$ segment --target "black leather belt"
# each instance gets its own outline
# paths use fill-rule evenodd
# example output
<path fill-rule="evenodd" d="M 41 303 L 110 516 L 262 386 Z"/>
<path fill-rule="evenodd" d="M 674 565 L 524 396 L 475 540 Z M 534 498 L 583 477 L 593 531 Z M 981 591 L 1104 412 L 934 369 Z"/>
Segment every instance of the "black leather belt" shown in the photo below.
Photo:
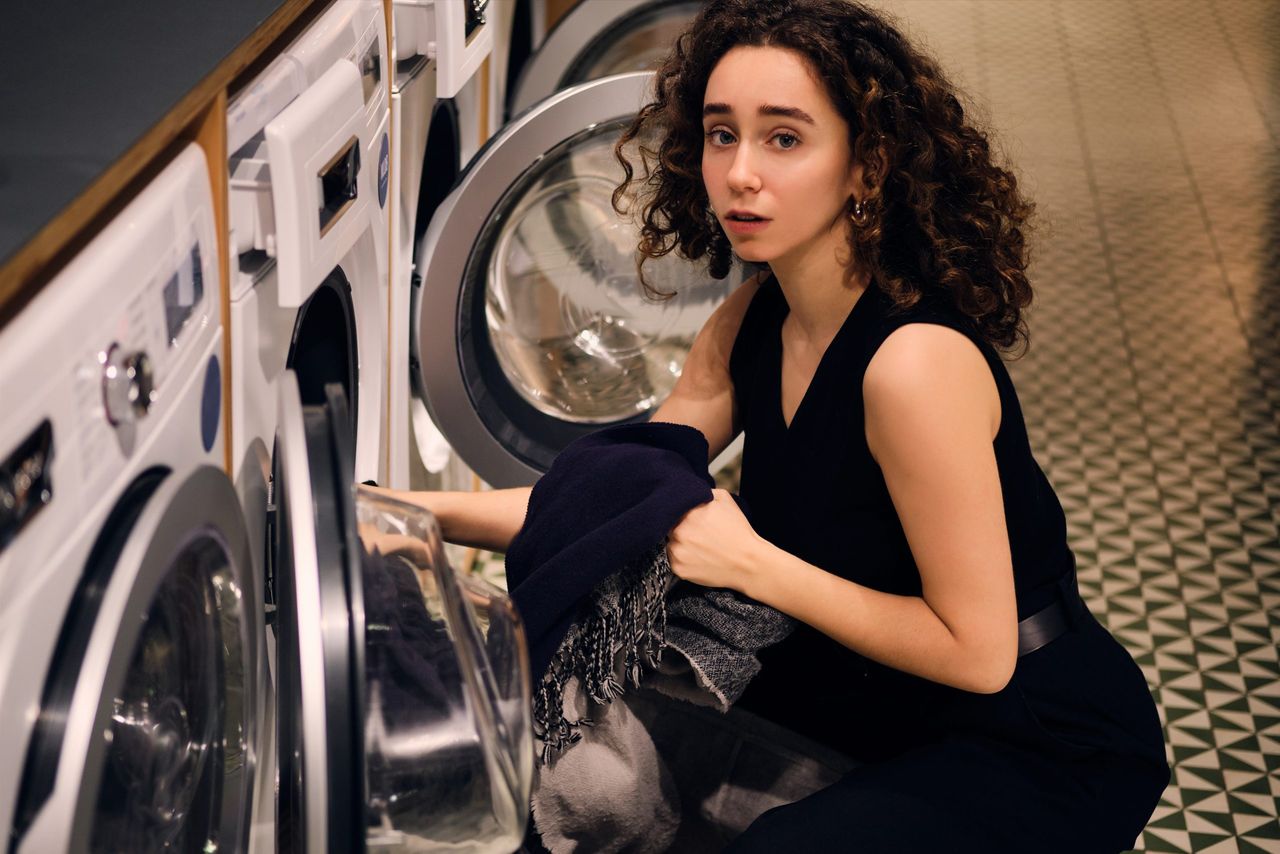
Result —
<path fill-rule="evenodd" d="M 1034 614 L 1020 621 L 1018 625 L 1018 653 L 1019 657 L 1040 649 L 1066 632 L 1086 609 L 1078 590 L 1074 562 L 1071 569 L 1057 583 L 1059 595 L 1054 601 Z"/>

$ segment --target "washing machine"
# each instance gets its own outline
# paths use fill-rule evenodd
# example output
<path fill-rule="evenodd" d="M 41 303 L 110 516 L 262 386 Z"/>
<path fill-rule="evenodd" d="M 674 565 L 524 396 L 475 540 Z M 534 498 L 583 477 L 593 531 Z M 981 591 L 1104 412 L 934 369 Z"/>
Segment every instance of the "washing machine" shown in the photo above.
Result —
<path fill-rule="evenodd" d="M 519 71 L 508 91 L 507 114 L 514 116 L 538 101 L 566 87 L 613 74 L 653 69 L 695 17 L 701 6 L 701 0 L 581 0 L 560 18 L 526 59 L 517 59 L 512 68 Z M 547 14 L 539 8 L 546 0 L 529 0 L 529 20 L 545 20 Z"/>
<path fill-rule="evenodd" d="M 616 139 L 650 95 L 652 72 L 634 72 L 596 80 L 563 90 L 528 108 L 505 126 L 473 159 L 430 223 L 416 257 L 421 280 L 414 293 L 412 342 L 417 392 L 452 447 L 490 485 L 501 487 L 533 483 L 569 441 L 608 425 L 647 419 L 666 398 L 679 376 L 690 344 L 711 312 L 748 273 L 738 264 L 724 281 L 709 278 L 704 263 L 691 264 L 673 254 L 645 265 L 650 284 L 678 296 L 662 303 L 644 297 L 635 268 L 636 224 L 614 212 L 610 197 L 622 174 L 612 152 Z"/>
<path fill-rule="evenodd" d="M 320 402 L 326 383 L 339 382 L 351 400 L 355 468 L 363 480 L 385 478 L 391 192 L 390 63 L 384 11 L 380 0 L 336 0 L 228 103 L 231 306 L 230 312 L 231 364 L 230 439 L 235 481 L 243 496 L 257 555 L 262 553 L 279 381 L 286 368 L 295 371 L 305 401 Z"/>
<path fill-rule="evenodd" d="M 347 407 L 341 385 L 329 384 L 323 404 L 306 404 L 289 371 L 280 384 L 274 560 L 279 785 L 276 834 L 278 850 L 311 852 L 446 851 L 506 854 L 518 848 L 526 830 L 533 763 L 531 678 L 526 641 L 518 615 L 505 593 L 476 577 L 454 572 L 445 557 L 438 524 L 421 508 L 391 500 L 355 485 Z"/>
<path fill-rule="evenodd" d="M 220 260 L 206 158 L 194 144 L 179 153 L 0 334 L 0 699 L 0 826 L 10 828 L 9 851 L 22 852 L 79 851 L 244 850 L 256 791 L 261 784 L 263 610 L 248 535 L 235 490 L 225 471 Z"/>
<path fill-rule="evenodd" d="M 434 212 L 452 188 L 461 169 L 464 144 L 474 149 L 479 121 L 474 90 L 479 69 L 493 45 L 491 7 L 483 3 L 431 4 L 394 0 L 392 51 L 395 60 L 391 101 L 395 140 L 391 178 L 391 221 L 392 243 L 390 289 L 388 394 L 389 408 L 386 485 L 401 489 L 410 487 L 410 469 L 438 475 L 451 471 L 458 477 L 437 479 L 436 486 L 467 488 L 447 444 L 420 406 L 411 406 L 412 390 L 409 337 L 411 296 L 417 274 L 414 268 L 415 251 Z"/>
<path fill-rule="evenodd" d="M 420 0 L 392 0 L 394 40 L 398 63 L 412 63 L 419 57 L 435 64 L 434 97 L 451 100 L 463 118 L 458 127 L 460 151 L 463 162 L 471 157 L 482 143 L 488 116 L 491 110 L 486 80 L 492 75 L 480 73 L 497 43 L 501 24 L 506 15 L 501 3 L 484 0 L 451 0 L 447 2 L 424 2 Z"/>

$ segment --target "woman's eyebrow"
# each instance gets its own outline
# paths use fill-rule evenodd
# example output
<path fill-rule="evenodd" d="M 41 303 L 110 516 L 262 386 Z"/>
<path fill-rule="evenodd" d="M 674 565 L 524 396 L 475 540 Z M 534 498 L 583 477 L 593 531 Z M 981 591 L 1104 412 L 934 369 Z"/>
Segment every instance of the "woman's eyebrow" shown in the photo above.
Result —
<path fill-rule="evenodd" d="M 767 104 L 761 106 L 758 111 L 760 115 L 767 115 L 787 117 L 816 126 L 816 121 L 808 113 L 797 107 L 774 105 Z"/>
<path fill-rule="evenodd" d="M 816 126 L 816 121 L 806 112 L 799 108 L 795 107 L 767 104 L 758 107 L 758 114 L 765 115 L 787 117 Z M 703 113 L 704 117 L 716 115 L 733 115 L 733 111 L 729 104 L 719 102 L 709 102 L 704 105 Z"/>

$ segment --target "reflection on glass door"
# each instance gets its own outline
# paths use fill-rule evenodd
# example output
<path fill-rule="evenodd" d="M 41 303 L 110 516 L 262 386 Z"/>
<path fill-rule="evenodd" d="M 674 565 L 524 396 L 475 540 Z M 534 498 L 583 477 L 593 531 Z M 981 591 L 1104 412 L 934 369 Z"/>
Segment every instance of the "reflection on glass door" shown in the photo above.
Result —
<path fill-rule="evenodd" d="M 629 119 L 620 119 L 588 129 L 551 150 L 508 191 L 475 248 L 467 277 L 472 299 L 483 289 L 484 325 L 505 378 L 527 404 L 556 419 L 585 424 L 611 423 L 653 411 L 667 397 L 681 372 L 687 351 L 703 322 L 741 275 L 718 283 L 707 276 L 704 267 L 671 255 L 646 263 L 645 274 L 652 287 L 675 296 L 662 302 L 646 297 L 636 271 L 637 228 L 629 218 L 619 216 L 612 207 L 612 193 L 623 177 L 612 148 Z"/>
<path fill-rule="evenodd" d="M 91 833 L 93 851 L 195 851 L 238 845 L 243 827 L 221 828 L 225 801 L 237 812 L 237 798 L 248 794 L 251 768 L 247 722 L 253 711 L 245 697 L 252 666 L 246 663 L 242 636 L 246 622 L 241 594 L 228 555 L 217 540 L 206 535 L 192 540 L 174 560 L 149 607 L 122 685 L 111 701 L 110 727 L 100 734 L 108 746 Z M 223 830 L 231 830 L 234 838 L 224 838 Z"/>

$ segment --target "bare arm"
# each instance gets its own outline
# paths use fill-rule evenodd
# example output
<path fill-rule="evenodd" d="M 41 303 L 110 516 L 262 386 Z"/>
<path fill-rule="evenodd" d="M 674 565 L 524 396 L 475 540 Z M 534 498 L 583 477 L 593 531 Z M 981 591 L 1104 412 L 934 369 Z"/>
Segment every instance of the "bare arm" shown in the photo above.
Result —
<path fill-rule="evenodd" d="M 681 376 L 671 394 L 652 416 L 653 421 L 687 424 L 700 430 L 708 439 L 711 460 L 730 443 L 737 432 L 734 422 L 733 395 L 728 369 L 729 354 L 743 315 L 758 286 L 754 277 L 737 288 L 704 324 L 687 356 Z M 473 492 L 426 492 L 379 490 L 385 494 L 426 508 L 438 519 L 445 541 L 504 553 L 525 520 L 531 486 L 507 489 Z"/>
<path fill-rule="evenodd" d="M 883 473 L 922 580 L 923 596 L 900 596 L 877 591 L 837 577 L 776 549 L 767 559 L 774 565 L 761 593 L 765 600 L 870 658 L 935 681 L 976 692 L 997 692 L 1008 682 L 1017 659 L 1017 621 L 1011 560 L 1000 482 L 992 442 L 1000 420 L 999 397 L 989 369 L 977 348 L 955 331 L 934 325 L 909 325 L 891 335 L 870 364 L 864 382 L 867 442 Z"/>
<path fill-rule="evenodd" d="M 1009 681 L 1017 656 L 1016 604 L 1002 496 L 992 441 L 999 427 L 999 400 L 992 376 L 979 351 L 962 336 L 942 326 L 909 325 L 891 335 L 874 358 L 864 381 L 867 444 L 881 468 L 922 579 L 922 596 L 891 595 L 841 578 L 784 551 L 755 534 L 727 493 L 718 490 L 714 501 L 691 510 L 673 533 L 668 548 L 674 571 L 683 578 L 709 586 L 733 587 L 806 623 L 868 658 L 934 681 L 975 692 L 997 692 Z"/>
<path fill-rule="evenodd" d="M 443 538 L 450 543 L 498 552 L 505 552 L 522 525 L 526 514 L 531 487 L 516 487 L 507 489 L 465 492 L 391 490 L 378 488 L 376 491 L 393 498 L 425 508 L 434 515 L 440 525 Z"/>

